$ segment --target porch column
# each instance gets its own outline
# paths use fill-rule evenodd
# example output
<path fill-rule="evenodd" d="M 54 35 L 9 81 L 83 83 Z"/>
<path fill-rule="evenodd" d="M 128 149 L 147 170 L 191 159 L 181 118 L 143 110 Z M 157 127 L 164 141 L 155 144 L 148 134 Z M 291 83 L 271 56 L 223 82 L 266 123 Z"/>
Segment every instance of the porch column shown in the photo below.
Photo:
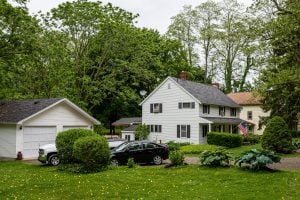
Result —
<path fill-rule="evenodd" d="M 229 125 L 230 133 L 232 133 L 232 125 L 231 124 Z"/>
<path fill-rule="evenodd" d="M 211 132 L 211 123 L 208 124 L 209 128 L 209 132 Z"/>

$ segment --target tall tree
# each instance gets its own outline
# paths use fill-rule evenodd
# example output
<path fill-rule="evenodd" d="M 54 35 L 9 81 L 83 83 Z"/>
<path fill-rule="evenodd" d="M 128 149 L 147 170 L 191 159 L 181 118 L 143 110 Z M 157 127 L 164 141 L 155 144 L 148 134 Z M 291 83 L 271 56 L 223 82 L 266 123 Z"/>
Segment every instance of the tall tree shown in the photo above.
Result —
<path fill-rule="evenodd" d="M 218 17 L 220 14 L 220 8 L 218 4 L 217 4 L 213 1 L 209 0 L 209 1 L 203 3 L 196 7 L 194 13 L 195 11 L 195 15 L 194 24 L 197 38 L 197 42 L 202 46 L 204 56 L 204 60 L 205 78 L 204 82 L 210 82 L 214 76 L 215 71 L 213 62 L 211 62 L 213 58 L 213 43 L 214 43 L 216 39 L 216 34 L 215 36 L 217 25 Z"/>
<path fill-rule="evenodd" d="M 298 119 L 297 118 L 297 114 L 299 117 L 300 109 L 300 41 L 299 37 L 300 33 L 300 27 L 299 23 L 300 17 L 300 2 L 289 0 L 282 1 L 273 0 L 271 1 L 256 1 L 260 4 L 265 4 L 273 6 L 277 11 L 273 13 L 274 17 L 270 21 L 265 23 L 265 28 L 264 39 L 271 49 L 266 69 L 262 71 L 259 82 L 258 92 L 263 98 L 264 103 L 263 108 L 267 111 L 271 110 L 271 116 L 282 116 L 289 125 L 290 128 L 296 128 Z"/>
<path fill-rule="evenodd" d="M 195 26 L 194 20 L 195 22 L 195 13 L 191 6 L 184 6 L 183 11 L 172 18 L 172 22 L 168 29 L 168 33 L 167 34 L 169 37 L 177 39 L 182 42 L 182 44 L 187 52 L 188 54 L 188 61 L 190 66 L 197 66 L 199 58 L 195 48 L 197 39 L 194 30 L 195 32 L 194 24 Z"/>

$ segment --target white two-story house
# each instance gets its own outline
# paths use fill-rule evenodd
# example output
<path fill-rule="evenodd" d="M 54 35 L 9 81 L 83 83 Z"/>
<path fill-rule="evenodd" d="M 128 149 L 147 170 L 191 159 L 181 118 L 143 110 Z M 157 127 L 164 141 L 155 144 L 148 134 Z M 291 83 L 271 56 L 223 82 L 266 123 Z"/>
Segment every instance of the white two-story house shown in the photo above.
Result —
<path fill-rule="evenodd" d="M 205 144 L 207 140 L 207 133 L 211 131 L 236 133 L 240 133 L 237 127 L 243 120 L 239 119 L 240 111 L 240 106 L 233 101 L 217 88 L 213 86 L 194 82 L 186 80 L 186 76 L 185 72 L 181 72 L 181 78 L 168 77 L 151 93 L 139 104 L 142 105 L 142 123 L 148 125 L 150 130 L 149 140 L 153 140 L 159 142 L 166 142 L 170 141 L 183 142 L 187 142 L 197 144 Z"/>

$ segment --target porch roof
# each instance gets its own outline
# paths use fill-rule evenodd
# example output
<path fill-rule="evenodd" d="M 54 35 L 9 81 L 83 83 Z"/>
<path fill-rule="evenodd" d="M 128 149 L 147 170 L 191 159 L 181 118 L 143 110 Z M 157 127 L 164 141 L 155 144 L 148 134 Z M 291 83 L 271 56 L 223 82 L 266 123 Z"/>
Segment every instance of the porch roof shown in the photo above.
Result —
<path fill-rule="evenodd" d="M 244 120 L 243 120 L 239 118 L 232 118 L 216 117 L 201 117 L 209 121 L 214 123 L 225 124 L 240 124 L 240 123 L 246 121 Z M 247 121 L 245 122 L 252 124 L 252 123 Z"/>

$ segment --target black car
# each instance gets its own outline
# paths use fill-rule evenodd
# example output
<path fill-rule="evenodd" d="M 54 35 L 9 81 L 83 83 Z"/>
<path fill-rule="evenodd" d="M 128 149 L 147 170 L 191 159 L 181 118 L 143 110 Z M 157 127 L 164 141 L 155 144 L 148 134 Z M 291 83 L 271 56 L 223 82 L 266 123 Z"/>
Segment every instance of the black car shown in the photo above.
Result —
<path fill-rule="evenodd" d="M 156 165 L 160 165 L 164 159 L 168 159 L 169 155 L 169 150 L 167 146 L 162 144 L 158 144 L 153 142 L 147 141 L 133 141 L 131 142 L 126 142 L 117 147 L 112 150 L 111 155 L 111 161 L 112 165 L 115 165 L 126 164 L 129 158 L 133 158 L 136 164 L 137 163 L 153 163 Z"/>

